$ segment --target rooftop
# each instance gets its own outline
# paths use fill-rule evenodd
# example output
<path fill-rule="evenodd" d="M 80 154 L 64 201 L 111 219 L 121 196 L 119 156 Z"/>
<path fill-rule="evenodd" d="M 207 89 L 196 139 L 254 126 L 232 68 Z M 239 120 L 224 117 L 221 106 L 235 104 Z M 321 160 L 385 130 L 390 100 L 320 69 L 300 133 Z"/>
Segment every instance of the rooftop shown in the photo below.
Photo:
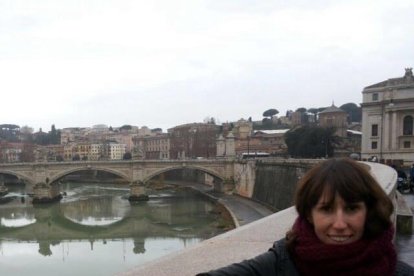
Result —
<path fill-rule="evenodd" d="M 397 78 L 391 78 L 387 80 L 381 82 L 365 87 L 365 89 L 376 88 L 381 88 L 390 86 L 409 85 L 414 85 L 414 77 L 412 72 L 412 68 L 405 68 L 405 74 L 403 77 Z"/>

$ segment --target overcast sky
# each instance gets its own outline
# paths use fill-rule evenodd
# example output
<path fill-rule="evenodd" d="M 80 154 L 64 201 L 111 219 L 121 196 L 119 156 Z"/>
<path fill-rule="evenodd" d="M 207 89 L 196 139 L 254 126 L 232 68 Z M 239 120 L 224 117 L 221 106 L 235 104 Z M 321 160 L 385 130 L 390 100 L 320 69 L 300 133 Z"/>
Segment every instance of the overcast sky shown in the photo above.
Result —
<path fill-rule="evenodd" d="M 166 129 L 180 124 L 201 121 L 207 116 L 216 117 L 221 123 L 250 117 L 254 120 L 261 120 L 263 111 L 270 108 L 277 108 L 283 116 L 288 109 L 330 106 L 334 100 L 336 107 L 348 102 L 361 103 L 363 87 L 391 78 L 403 76 L 405 67 L 414 67 L 414 0 L 346 0 L 342 1 L 306 0 L 292 1 L 278 0 L 32 0 L 0 0 L 0 89 L 1 95 L 0 122 L 31 126 L 37 130 L 41 127 L 47 132 L 53 123 L 58 128 L 78 126 L 89 127 L 98 124 L 117 126 L 127 124 Z"/>

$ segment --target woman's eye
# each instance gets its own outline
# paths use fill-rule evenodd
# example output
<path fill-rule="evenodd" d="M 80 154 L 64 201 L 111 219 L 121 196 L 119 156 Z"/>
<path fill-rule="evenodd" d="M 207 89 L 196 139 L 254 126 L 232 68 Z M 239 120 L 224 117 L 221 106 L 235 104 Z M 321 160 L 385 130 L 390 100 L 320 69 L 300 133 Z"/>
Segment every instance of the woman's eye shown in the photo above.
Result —
<path fill-rule="evenodd" d="M 354 205 L 350 205 L 346 206 L 345 210 L 351 212 L 353 212 L 359 210 L 360 206 L 356 204 Z"/>
<path fill-rule="evenodd" d="M 320 211 L 325 212 L 329 212 L 333 209 L 332 208 L 331 206 L 320 206 L 319 209 Z"/>

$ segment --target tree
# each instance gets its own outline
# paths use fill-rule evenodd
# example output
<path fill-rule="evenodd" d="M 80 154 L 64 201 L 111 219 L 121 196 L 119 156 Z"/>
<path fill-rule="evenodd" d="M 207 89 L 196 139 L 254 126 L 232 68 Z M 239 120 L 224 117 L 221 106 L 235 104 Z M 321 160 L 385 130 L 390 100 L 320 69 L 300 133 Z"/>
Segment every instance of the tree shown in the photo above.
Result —
<path fill-rule="evenodd" d="M 72 158 L 73 161 L 80 161 L 80 155 L 79 154 L 75 154 Z"/>
<path fill-rule="evenodd" d="M 21 126 L 20 132 L 23 134 L 32 134 L 34 130 L 33 128 L 26 125 L 22 127 Z"/>
<path fill-rule="evenodd" d="M 124 125 L 119 128 L 121 131 L 124 130 L 131 130 L 132 128 L 132 126 L 130 125 Z"/>
<path fill-rule="evenodd" d="M 321 112 L 327 108 L 328 107 L 320 107 L 317 109 L 319 114 L 320 111 Z"/>
<path fill-rule="evenodd" d="M 43 132 L 41 128 L 40 127 L 39 132 L 35 133 L 35 138 L 34 142 L 39 145 L 46 145 L 50 144 L 50 136 L 46 133 Z"/>
<path fill-rule="evenodd" d="M 348 121 L 349 123 L 354 122 L 361 122 L 362 120 L 362 108 L 358 106 L 354 103 L 347 103 L 340 106 L 340 108 L 348 114 Z"/>
<path fill-rule="evenodd" d="M 10 124 L 4 124 L 0 125 L 0 140 L 1 138 L 3 139 L 10 142 L 16 142 L 20 139 L 18 139 L 18 135 L 20 131 L 20 127 L 18 125 Z"/>
<path fill-rule="evenodd" d="M 317 122 L 317 115 L 319 111 L 318 112 L 318 108 L 309 108 L 308 111 L 309 112 L 313 114 L 314 116 L 314 122 Z"/>
<path fill-rule="evenodd" d="M 339 143 L 338 138 L 335 134 L 335 128 L 326 128 L 311 126 L 304 126 L 293 129 L 289 131 L 285 134 L 285 140 L 288 147 L 288 153 L 293 157 L 311 158 L 326 157 L 331 157 L 334 152 L 334 145 Z"/>
<path fill-rule="evenodd" d="M 307 110 L 306 108 L 302 107 L 301 107 L 297 109 L 296 110 L 295 112 L 305 113 Z"/>
<path fill-rule="evenodd" d="M 270 119 L 274 118 L 272 117 L 278 114 L 279 112 L 278 110 L 274 109 L 269 109 L 263 112 L 263 117 L 270 117 Z"/>
<path fill-rule="evenodd" d="M 263 118 L 262 121 L 263 125 L 271 125 L 272 123 L 271 119 L 266 117 L 267 118 Z"/>
<path fill-rule="evenodd" d="M 64 161 L 64 159 L 61 155 L 57 155 L 56 157 L 56 161 L 60 162 Z"/>
<path fill-rule="evenodd" d="M 131 160 L 132 158 L 132 154 L 130 152 L 126 152 L 125 154 L 124 152 L 123 159 L 124 160 Z"/>
<path fill-rule="evenodd" d="M 54 123 L 53 125 L 52 123 L 51 130 L 48 134 L 48 139 L 47 139 L 50 144 L 60 144 L 60 132 L 56 130 Z"/>
<path fill-rule="evenodd" d="M 33 144 L 29 143 L 24 143 L 23 146 L 22 150 L 20 154 L 20 161 L 23 162 L 33 162 L 35 161 L 34 148 Z"/>
<path fill-rule="evenodd" d="M 216 124 L 216 119 L 213 117 L 208 116 L 204 118 L 203 122 L 207 124 Z"/>

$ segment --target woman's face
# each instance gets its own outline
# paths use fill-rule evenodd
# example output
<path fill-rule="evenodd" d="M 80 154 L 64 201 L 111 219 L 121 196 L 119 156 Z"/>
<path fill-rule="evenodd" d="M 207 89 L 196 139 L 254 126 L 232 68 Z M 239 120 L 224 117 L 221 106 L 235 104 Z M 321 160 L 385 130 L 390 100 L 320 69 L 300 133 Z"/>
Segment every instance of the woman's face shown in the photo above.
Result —
<path fill-rule="evenodd" d="M 361 201 L 362 202 L 347 203 L 338 195 L 336 195 L 333 204 L 329 205 L 328 202 L 328 198 L 324 192 L 316 205 L 312 208 L 310 221 L 314 226 L 314 230 L 318 238 L 325 244 L 335 244 L 333 245 L 348 244 L 357 241 L 363 236 L 367 211 L 365 203 Z"/>

